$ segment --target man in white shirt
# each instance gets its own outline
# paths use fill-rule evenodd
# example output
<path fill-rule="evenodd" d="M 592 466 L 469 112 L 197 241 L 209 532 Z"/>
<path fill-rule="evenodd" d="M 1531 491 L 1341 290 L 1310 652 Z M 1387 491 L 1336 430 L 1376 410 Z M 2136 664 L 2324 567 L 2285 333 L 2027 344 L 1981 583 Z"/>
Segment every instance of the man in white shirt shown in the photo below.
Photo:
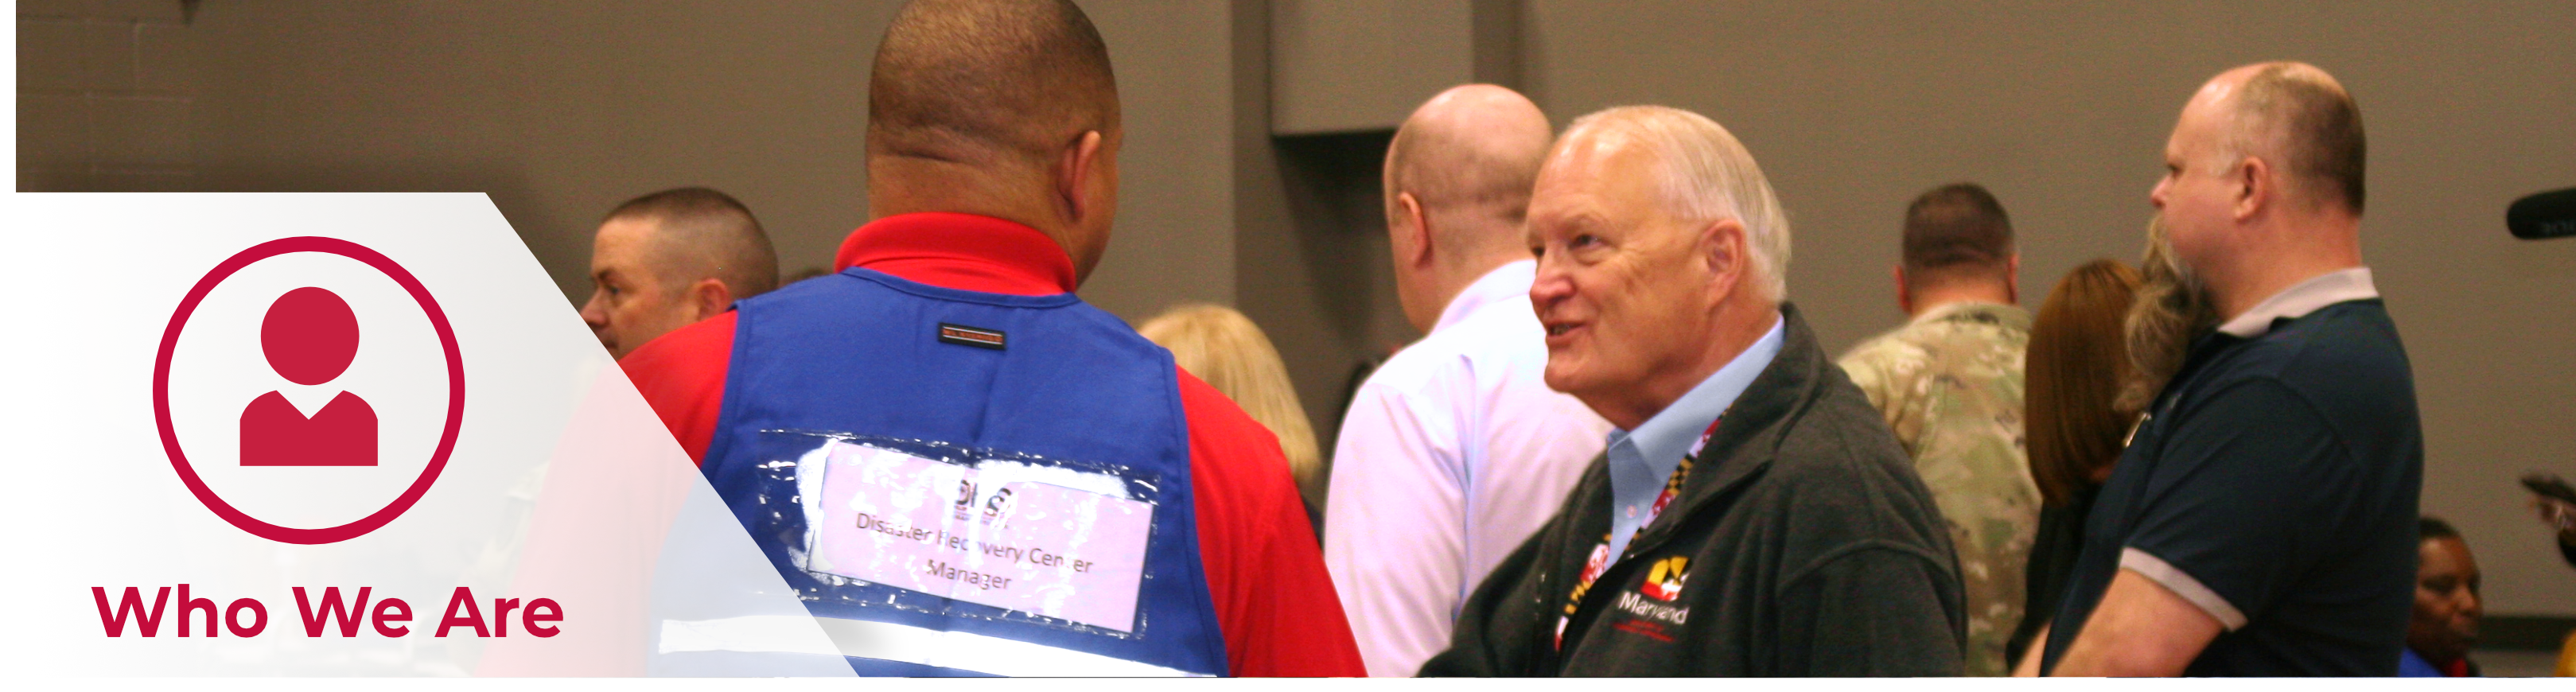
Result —
<path fill-rule="evenodd" d="M 1545 115 L 1523 95 L 1492 85 L 1467 85 L 1445 91 L 1413 112 L 1390 144 L 1383 179 L 1399 297 L 1410 323 L 1429 334 L 1377 369 L 1357 393 L 1338 436 L 1326 509 L 1324 555 L 1368 670 L 1372 676 L 1408 676 L 1450 643 L 1454 618 L 1466 594 L 1553 514 L 1603 444 L 1610 425 L 1572 397 L 1549 390 L 1542 377 L 1547 358 L 1543 332 L 1527 296 L 1536 270 L 1521 229 L 1531 190 L 1550 143 L 1551 130 Z"/>

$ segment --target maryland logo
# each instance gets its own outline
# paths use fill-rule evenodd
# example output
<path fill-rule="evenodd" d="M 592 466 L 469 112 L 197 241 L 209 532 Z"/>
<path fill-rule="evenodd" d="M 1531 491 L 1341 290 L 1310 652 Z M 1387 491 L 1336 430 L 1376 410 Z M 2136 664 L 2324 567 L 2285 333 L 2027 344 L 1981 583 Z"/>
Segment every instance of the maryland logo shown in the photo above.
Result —
<path fill-rule="evenodd" d="M 1680 595 L 1687 578 L 1688 556 L 1674 556 L 1657 561 L 1650 567 L 1645 582 L 1639 590 L 1645 595 L 1666 602 L 1675 601 Z"/>

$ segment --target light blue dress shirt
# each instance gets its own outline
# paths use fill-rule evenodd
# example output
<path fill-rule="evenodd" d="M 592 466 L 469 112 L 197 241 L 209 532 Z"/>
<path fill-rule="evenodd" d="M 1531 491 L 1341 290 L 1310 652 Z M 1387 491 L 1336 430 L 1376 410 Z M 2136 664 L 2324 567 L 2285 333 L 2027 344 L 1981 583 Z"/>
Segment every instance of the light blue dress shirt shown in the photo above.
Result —
<path fill-rule="evenodd" d="M 1782 348 L 1785 322 L 1775 315 L 1775 324 L 1750 347 L 1664 409 L 1642 423 L 1634 430 L 1613 430 L 1608 436 L 1608 468 L 1614 502 L 1609 551 L 1613 564 L 1622 557 L 1631 538 L 1646 521 L 1653 504 L 1680 463 L 1700 437 L 1773 361 Z"/>

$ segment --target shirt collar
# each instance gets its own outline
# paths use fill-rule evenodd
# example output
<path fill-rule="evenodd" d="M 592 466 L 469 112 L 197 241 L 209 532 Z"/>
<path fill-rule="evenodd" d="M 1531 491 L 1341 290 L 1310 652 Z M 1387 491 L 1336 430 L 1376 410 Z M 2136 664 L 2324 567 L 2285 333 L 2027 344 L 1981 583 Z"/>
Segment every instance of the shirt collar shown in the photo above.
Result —
<path fill-rule="evenodd" d="M 1941 304 L 1925 311 L 1908 322 L 1909 326 L 1918 325 L 1944 320 L 1985 316 L 2002 325 L 2028 331 L 2032 318 L 2029 312 L 2016 306 L 1984 301 L 1967 300 Z"/>
<path fill-rule="evenodd" d="M 1609 469 L 1614 501 L 1611 555 L 1622 555 L 1629 538 L 1643 524 L 1648 510 L 1684 457 L 1711 426 L 1749 387 L 1783 349 L 1785 319 L 1775 316 L 1775 324 L 1745 351 L 1632 431 L 1613 429 L 1608 438 Z"/>
<path fill-rule="evenodd" d="M 969 291 L 1022 295 L 1051 295 L 1072 292 L 1076 286 L 1071 258 L 1054 239 L 1027 225 L 992 217 L 960 213 L 932 212 L 894 215 L 877 219 L 851 232 L 836 254 L 835 270 L 863 267 L 922 284 Z"/>
<path fill-rule="evenodd" d="M 1432 330 L 1436 332 L 1464 319 L 1484 306 L 1527 295 L 1535 277 L 1536 260 L 1518 260 L 1500 266 L 1488 272 L 1467 286 L 1446 306 Z"/>
<path fill-rule="evenodd" d="M 2321 275 L 2302 282 L 2269 297 L 2244 313 L 2223 323 L 2217 330 L 2239 338 L 2253 338 L 2266 334 L 2276 320 L 2299 318 L 2318 309 L 2338 303 L 2379 297 L 2369 267 L 2354 267 Z"/>

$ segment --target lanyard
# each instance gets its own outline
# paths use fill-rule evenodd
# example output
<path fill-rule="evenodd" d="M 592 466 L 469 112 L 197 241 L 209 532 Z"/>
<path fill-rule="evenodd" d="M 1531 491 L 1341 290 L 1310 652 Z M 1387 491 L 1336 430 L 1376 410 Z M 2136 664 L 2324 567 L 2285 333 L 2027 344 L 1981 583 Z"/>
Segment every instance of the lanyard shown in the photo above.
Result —
<path fill-rule="evenodd" d="M 1606 533 L 1591 552 L 1579 579 L 1566 598 L 1554 638 L 1555 647 L 1561 649 L 1563 635 L 1580 603 L 1595 583 L 1613 563 L 1610 553 L 1611 534 Z M 1665 487 L 1650 506 L 1646 517 L 1639 524 L 1639 533 L 1654 522 L 1665 508 L 1676 498 L 1687 479 L 1698 456 L 1704 449 L 1723 418 L 1722 414 L 1717 421 L 1713 421 L 1669 476 Z"/>

